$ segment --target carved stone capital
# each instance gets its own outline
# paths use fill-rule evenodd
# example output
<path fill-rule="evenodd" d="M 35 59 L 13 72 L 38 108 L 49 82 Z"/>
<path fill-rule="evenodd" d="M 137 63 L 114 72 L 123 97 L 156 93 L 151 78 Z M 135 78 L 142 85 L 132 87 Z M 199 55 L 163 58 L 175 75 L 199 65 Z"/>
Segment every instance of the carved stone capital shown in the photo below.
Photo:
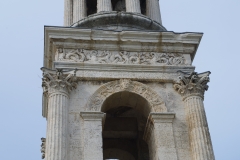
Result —
<path fill-rule="evenodd" d="M 43 89 L 43 93 L 49 95 L 56 92 L 61 92 L 66 94 L 70 92 L 71 90 L 75 89 L 77 85 L 76 70 L 65 72 L 61 70 L 55 70 L 57 71 L 47 69 L 45 68 L 41 68 L 41 69 L 43 72 L 42 85 Z"/>
<path fill-rule="evenodd" d="M 183 100 L 184 99 L 190 96 L 199 96 L 203 98 L 204 98 L 204 92 L 208 90 L 208 86 L 207 84 L 210 80 L 209 75 L 212 73 L 208 71 L 209 72 L 200 73 L 198 74 L 197 72 L 187 73 L 180 71 L 179 72 L 180 76 L 179 77 L 179 82 L 175 83 L 173 87 L 178 92 L 183 96 Z"/>
<path fill-rule="evenodd" d="M 46 142 L 46 138 L 41 138 L 41 143 L 42 141 L 41 147 L 42 159 L 45 159 L 45 154 Z"/>

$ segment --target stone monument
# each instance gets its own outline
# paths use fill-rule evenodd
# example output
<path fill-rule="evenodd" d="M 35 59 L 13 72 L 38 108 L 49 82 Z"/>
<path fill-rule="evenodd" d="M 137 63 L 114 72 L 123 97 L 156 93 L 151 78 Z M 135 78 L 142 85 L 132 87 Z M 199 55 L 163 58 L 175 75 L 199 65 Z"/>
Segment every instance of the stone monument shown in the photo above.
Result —
<path fill-rule="evenodd" d="M 43 91 L 43 116 L 47 121 L 47 128 L 46 139 L 42 137 L 42 158 L 48 160 L 98 160 L 109 159 L 132 160 L 214 160 L 214 155 L 206 117 L 203 103 L 204 97 L 204 92 L 208 89 L 208 85 L 210 72 L 198 73 L 194 72 L 195 68 L 192 64 L 203 34 L 199 33 L 176 33 L 167 31 L 162 24 L 160 12 L 159 0 L 65 0 L 65 10 L 64 27 L 45 26 L 44 55 L 44 62 L 42 83 Z"/>

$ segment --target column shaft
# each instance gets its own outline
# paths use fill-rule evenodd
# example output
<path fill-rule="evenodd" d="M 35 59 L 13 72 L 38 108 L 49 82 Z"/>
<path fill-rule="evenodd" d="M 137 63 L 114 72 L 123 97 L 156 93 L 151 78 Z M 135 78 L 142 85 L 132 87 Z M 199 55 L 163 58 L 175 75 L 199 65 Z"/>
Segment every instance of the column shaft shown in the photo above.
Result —
<path fill-rule="evenodd" d="M 186 111 L 187 120 L 188 120 L 190 139 L 190 144 L 192 152 L 192 159 L 195 160 L 215 160 L 210 136 L 209 130 L 208 128 L 206 116 L 204 108 L 203 101 L 202 97 L 196 96 L 190 96 L 185 99 Z"/>
<path fill-rule="evenodd" d="M 129 12 L 141 13 L 140 5 L 140 1 L 138 0 L 126 0 L 126 11 Z"/>
<path fill-rule="evenodd" d="M 147 2 L 146 15 L 151 18 L 151 19 L 156 21 L 160 23 L 161 25 L 162 23 L 160 9 L 159 0 L 147 0 Z"/>
<path fill-rule="evenodd" d="M 67 158 L 67 129 L 68 113 L 67 109 L 68 101 L 68 96 L 65 94 L 61 92 L 58 92 L 50 94 L 48 104 L 47 128 L 46 147 L 46 160 L 66 160 Z"/>
<path fill-rule="evenodd" d="M 75 23 L 84 18 L 87 16 L 87 11 L 86 0 L 73 0 L 73 23 Z"/>
<path fill-rule="evenodd" d="M 64 26 L 70 26 L 72 24 L 73 20 L 73 1 L 71 0 L 65 0 L 64 13 Z"/>
<path fill-rule="evenodd" d="M 112 7 L 111 0 L 97 0 L 97 12 L 106 11 L 112 11 Z"/>

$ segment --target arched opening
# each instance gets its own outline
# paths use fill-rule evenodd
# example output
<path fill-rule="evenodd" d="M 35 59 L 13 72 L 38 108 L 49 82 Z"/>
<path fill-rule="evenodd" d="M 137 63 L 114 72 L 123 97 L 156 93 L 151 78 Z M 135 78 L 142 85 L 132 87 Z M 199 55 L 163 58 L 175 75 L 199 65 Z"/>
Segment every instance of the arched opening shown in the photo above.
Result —
<path fill-rule="evenodd" d="M 118 92 L 113 94 L 106 99 L 103 103 L 101 111 L 106 113 L 106 117 L 103 132 L 103 155 L 104 159 L 137 160 L 149 160 L 149 150 L 148 145 L 143 139 L 144 132 L 148 116 L 150 112 L 150 105 L 147 100 L 138 94 L 126 91 L 121 91 L 123 92 Z"/>
<path fill-rule="evenodd" d="M 112 4 L 112 7 L 113 11 L 117 11 L 121 12 L 122 11 L 126 11 L 126 5 L 125 0 L 111 0 Z"/>
<path fill-rule="evenodd" d="M 89 15 L 97 13 L 97 0 L 88 0 L 86 1 L 87 7 L 87 16 L 89 16 Z"/>

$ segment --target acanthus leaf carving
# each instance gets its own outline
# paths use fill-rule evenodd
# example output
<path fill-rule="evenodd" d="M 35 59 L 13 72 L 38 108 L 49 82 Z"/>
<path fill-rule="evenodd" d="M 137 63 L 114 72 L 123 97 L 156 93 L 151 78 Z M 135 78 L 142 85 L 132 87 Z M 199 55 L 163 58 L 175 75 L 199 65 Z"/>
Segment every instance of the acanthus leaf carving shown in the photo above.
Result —
<path fill-rule="evenodd" d="M 209 86 L 207 84 L 210 80 L 209 75 L 212 73 L 208 71 L 209 72 L 200 73 L 198 74 L 197 72 L 187 73 L 181 71 L 177 72 L 180 74 L 179 78 L 179 82 L 175 83 L 173 87 L 178 92 L 185 98 L 192 95 L 196 95 L 202 97 L 203 99 L 205 91 L 207 91 Z"/>
<path fill-rule="evenodd" d="M 186 60 L 183 54 L 175 53 L 167 53 L 145 52 L 134 52 L 122 51 L 118 52 L 102 51 L 93 50 L 77 49 L 71 49 L 73 50 L 59 48 L 56 53 L 56 61 L 66 61 L 70 62 L 89 63 L 111 64 L 119 64 L 144 65 L 160 65 L 158 66 L 165 65 L 187 65 Z"/>
<path fill-rule="evenodd" d="M 45 155 L 46 145 L 46 138 L 41 138 L 41 143 L 42 141 L 41 147 L 42 159 L 45 159 Z"/>
<path fill-rule="evenodd" d="M 41 69 L 43 72 L 42 85 L 44 94 L 50 94 L 57 91 L 68 93 L 70 91 L 76 88 L 77 86 L 76 70 L 70 71 L 65 72 L 61 70 L 52 70 L 45 68 L 41 68 Z"/>

